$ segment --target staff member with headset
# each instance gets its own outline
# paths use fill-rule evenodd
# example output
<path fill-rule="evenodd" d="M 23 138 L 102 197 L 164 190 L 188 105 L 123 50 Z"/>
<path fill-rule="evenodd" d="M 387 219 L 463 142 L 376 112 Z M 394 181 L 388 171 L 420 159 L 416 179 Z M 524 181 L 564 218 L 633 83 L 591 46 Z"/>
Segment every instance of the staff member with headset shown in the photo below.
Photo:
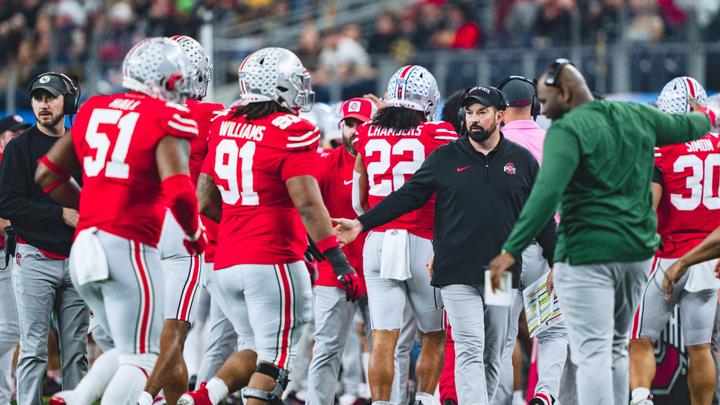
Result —
<path fill-rule="evenodd" d="M 543 143 L 545 139 L 545 132 L 534 120 L 540 114 L 541 106 L 537 98 L 535 84 L 530 80 L 522 76 L 510 76 L 496 86 L 505 94 L 509 106 L 504 115 L 502 130 L 507 139 L 524 147 L 530 151 L 540 164 L 542 164 Z M 512 356 L 518 332 L 518 320 L 524 306 L 523 289 L 547 274 L 550 269 L 540 246 L 534 240 L 522 254 L 522 272 L 520 278 L 520 288 L 514 292 L 515 300 L 512 307 L 508 336 L 502 355 L 502 376 L 496 397 L 497 403 L 507 403 L 511 402 L 513 377 Z M 538 348 L 537 355 L 538 381 L 530 405 L 553 405 L 559 396 L 560 382 L 566 360 L 568 349 L 568 341 L 564 323 L 560 321 L 538 335 Z M 552 271 L 548 277 L 548 287 L 552 290 Z"/>
<path fill-rule="evenodd" d="M 76 113 L 80 89 L 67 76 L 49 71 L 38 76 L 29 85 L 27 91 L 37 123 L 5 147 L 0 168 L 0 217 L 8 219 L 15 230 L 17 242 L 13 272 L 13 283 L 16 294 L 20 328 L 20 352 L 17 369 L 17 405 L 42 405 L 42 381 L 47 365 L 47 342 L 51 314 L 55 315 L 57 322 L 64 390 L 73 389 L 87 371 L 86 340 L 89 319 L 87 307 L 74 288 L 68 272 L 68 257 L 78 216 L 77 211 L 60 206 L 35 184 L 34 179 L 38 159 L 46 154 L 55 142 L 70 130 L 64 126 L 64 116 Z"/>
<path fill-rule="evenodd" d="M 483 294 L 484 268 L 500 250 L 503 241 L 509 234 L 529 193 L 538 170 L 538 163 L 527 150 L 505 139 L 499 128 L 507 102 L 500 90 L 487 86 L 478 86 L 468 91 L 462 101 L 463 137 L 439 148 L 430 155 L 411 179 L 372 209 L 355 220 L 338 219 L 336 230 L 342 243 L 350 243 L 362 231 L 368 231 L 422 206 L 433 194 L 437 192 L 433 244 L 435 254 L 431 284 L 440 289 L 452 330 L 456 348 L 455 374 L 459 404 L 490 404 L 498 381 L 501 350 L 505 340 L 510 307 L 485 306 Z M 547 258 L 552 256 L 555 240 L 555 222 L 551 219 L 536 236 Z M 521 265 L 517 263 L 513 269 L 513 285 L 518 286 Z"/>
<path fill-rule="evenodd" d="M 691 141 L 707 133 L 716 120 L 715 113 L 699 105 L 695 113 L 668 115 L 644 104 L 595 100 L 582 74 L 567 59 L 558 59 L 538 79 L 538 96 L 546 116 L 553 120 L 544 144 L 544 162 L 531 195 L 500 254 L 491 263 L 492 283 L 495 287 L 506 269 L 512 269 L 536 234 L 553 215 L 559 204 L 561 218 L 555 262 L 555 285 L 568 334 L 572 360 L 577 366 L 578 404 L 626 404 L 629 397 L 627 346 L 632 317 L 654 253 L 661 241 L 656 233 L 657 219 L 653 209 L 650 188 L 654 162 L 654 146 Z"/>

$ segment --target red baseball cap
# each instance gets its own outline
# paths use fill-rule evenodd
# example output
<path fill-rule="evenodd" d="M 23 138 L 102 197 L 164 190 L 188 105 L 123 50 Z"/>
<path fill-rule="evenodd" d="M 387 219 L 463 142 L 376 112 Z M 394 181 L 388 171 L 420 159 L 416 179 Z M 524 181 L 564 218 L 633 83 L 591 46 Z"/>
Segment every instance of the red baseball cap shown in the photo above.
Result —
<path fill-rule="evenodd" d="M 370 121 L 376 110 L 374 103 L 367 99 L 356 97 L 358 98 L 353 98 L 346 101 L 342 104 L 341 111 L 342 115 L 341 122 L 348 118 L 354 118 L 359 120 L 364 123 L 365 122 Z"/>

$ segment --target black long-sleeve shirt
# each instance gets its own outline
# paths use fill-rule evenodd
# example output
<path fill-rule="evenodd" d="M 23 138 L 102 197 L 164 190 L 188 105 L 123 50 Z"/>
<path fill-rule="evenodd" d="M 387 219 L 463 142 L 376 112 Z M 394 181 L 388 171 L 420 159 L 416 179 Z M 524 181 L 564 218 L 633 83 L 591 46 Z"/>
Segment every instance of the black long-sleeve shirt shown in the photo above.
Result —
<path fill-rule="evenodd" d="M 72 242 L 74 229 L 64 223 L 62 206 L 52 199 L 35 183 L 34 178 L 38 159 L 45 155 L 59 138 L 46 135 L 34 126 L 14 139 L 5 147 L 0 164 L 0 217 L 10 220 L 17 235 L 30 245 L 54 254 L 68 256 Z"/>
<path fill-rule="evenodd" d="M 432 195 L 436 193 L 433 248 L 435 254 L 431 284 L 438 287 L 454 284 L 482 285 L 484 281 L 484 269 L 494 257 L 500 253 L 502 245 L 509 235 L 530 192 L 539 168 L 537 161 L 529 151 L 501 136 L 501 140 L 495 149 L 486 156 L 476 151 L 465 137 L 438 148 L 427 158 L 415 174 L 399 189 L 389 195 L 373 208 L 358 218 L 367 231 L 423 206 Z M 543 255 L 551 264 L 556 240 L 554 218 L 535 237 L 543 249 Z M 519 260 L 511 269 L 513 276 L 513 286 L 518 287 L 521 264 Z"/>

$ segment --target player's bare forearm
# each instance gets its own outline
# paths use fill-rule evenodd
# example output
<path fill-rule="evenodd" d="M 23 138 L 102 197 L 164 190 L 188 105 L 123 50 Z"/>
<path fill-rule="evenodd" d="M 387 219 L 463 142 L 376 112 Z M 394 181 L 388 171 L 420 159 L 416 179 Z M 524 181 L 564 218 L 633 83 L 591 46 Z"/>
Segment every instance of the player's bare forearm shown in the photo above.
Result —
<path fill-rule="evenodd" d="M 313 241 L 319 241 L 333 235 L 333 231 L 329 214 L 323 203 L 321 193 L 319 187 L 315 178 L 309 175 L 292 177 L 286 181 L 286 185 L 289 195 L 300 215 L 304 225 L 309 235 Z"/>
<path fill-rule="evenodd" d="M 720 227 L 717 228 L 700 243 L 682 257 L 679 260 L 683 266 L 690 266 L 720 257 Z"/>
<path fill-rule="evenodd" d="M 74 150 L 71 133 L 67 133 L 57 141 L 44 157 L 39 161 L 35 176 L 35 182 L 52 198 L 62 205 L 69 208 L 77 209 L 79 205 L 80 186 L 70 176 L 70 174 L 80 169 L 80 165 Z"/>
<path fill-rule="evenodd" d="M 197 189 L 196 191 L 201 213 L 215 222 L 219 222 L 222 215 L 222 205 L 221 196 L 212 176 L 205 173 L 200 173 L 198 180 Z"/>
<path fill-rule="evenodd" d="M 169 136 L 165 136 L 160 140 L 156 149 L 156 161 L 158 169 L 158 174 L 161 181 L 177 174 L 189 174 L 189 163 L 190 145 L 187 140 Z"/>
<path fill-rule="evenodd" d="M 368 175 L 361 155 L 358 154 L 355 165 L 354 170 L 356 172 L 359 174 L 358 182 L 357 186 L 359 191 L 359 201 L 363 211 L 367 211 L 369 208 L 368 198 L 369 192 L 369 188 Z"/>

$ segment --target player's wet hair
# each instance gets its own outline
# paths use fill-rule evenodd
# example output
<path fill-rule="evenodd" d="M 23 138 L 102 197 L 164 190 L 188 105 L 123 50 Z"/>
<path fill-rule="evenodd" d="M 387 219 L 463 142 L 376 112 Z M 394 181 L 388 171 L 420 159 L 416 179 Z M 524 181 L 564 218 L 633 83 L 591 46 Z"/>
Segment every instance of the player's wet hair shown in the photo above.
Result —
<path fill-rule="evenodd" d="M 408 108 L 400 107 L 385 107 L 378 110 L 374 116 L 371 122 L 372 125 L 399 130 L 405 130 L 415 128 L 425 121 L 423 113 L 419 111 L 412 110 Z"/>
<path fill-rule="evenodd" d="M 246 120 L 250 121 L 260 119 L 273 113 L 282 112 L 293 114 L 293 111 L 280 105 L 273 101 L 269 101 L 265 102 L 253 103 L 236 107 L 232 114 L 231 118 L 237 118 L 244 116 Z"/>

